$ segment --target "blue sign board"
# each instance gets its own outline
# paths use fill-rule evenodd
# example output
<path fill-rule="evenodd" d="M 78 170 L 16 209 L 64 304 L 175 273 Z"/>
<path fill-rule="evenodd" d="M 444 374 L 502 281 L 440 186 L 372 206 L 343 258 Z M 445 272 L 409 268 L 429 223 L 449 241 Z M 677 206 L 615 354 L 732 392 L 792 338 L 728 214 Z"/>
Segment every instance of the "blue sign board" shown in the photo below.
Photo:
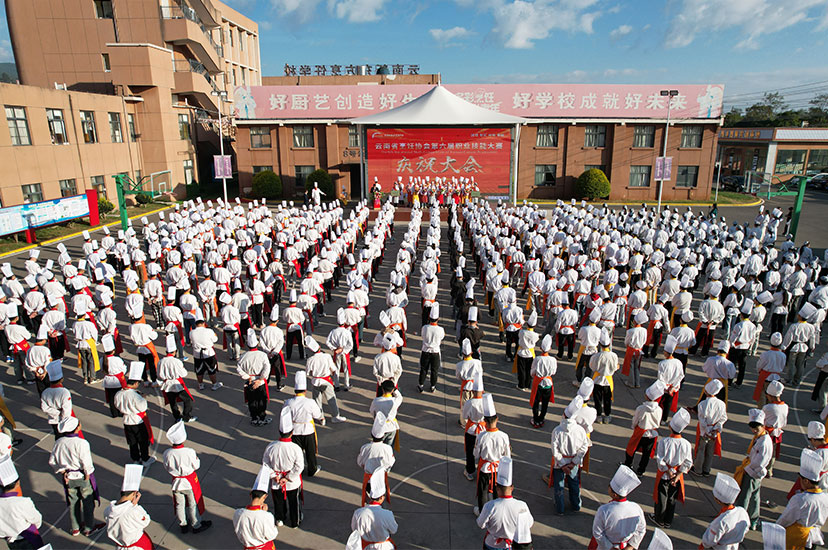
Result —
<path fill-rule="evenodd" d="M 0 235 L 9 235 L 27 230 L 63 222 L 89 215 L 89 206 L 86 194 L 51 200 L 0 208 Z"/>

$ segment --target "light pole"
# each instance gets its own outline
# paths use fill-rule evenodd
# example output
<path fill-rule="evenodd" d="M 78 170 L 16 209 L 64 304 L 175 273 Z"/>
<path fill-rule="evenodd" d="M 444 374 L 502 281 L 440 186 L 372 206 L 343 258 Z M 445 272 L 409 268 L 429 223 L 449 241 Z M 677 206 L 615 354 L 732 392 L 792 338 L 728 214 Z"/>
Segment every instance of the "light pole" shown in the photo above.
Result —
<path fill-rule="evenodd" d="M 222 91 L 214 90 L 211 94 L 218 97 L 219 102 L 218 109 L 219 132 L 220 146 L 220 154 L 222 158 L 222 162 L 223 164 L 224 150 L 223 128 L 222 119 L 223 100 L 227 97 L 227 91 Z M 225 208 L 228 208 L 228 199 L 226 183 L 226 175 L 223 169 L 222 171 L 222 178 Z"/>
<path fill-rule="evenodd" d="M 664 170 L 666 166 L 666 156 L 669 130 L 671 110 L 672 98 L 679 94 L 679 90 L 661 90 L 660 95 L 668 98 L 667 120 L 666 124 L 663 148 L 662 161 L 662 176 L 659 183 L 658 198 L 658 206 L 657 215 L 660 216 L 664 178 Z"/>
<path fill-rule="evenodd" d="M 715 194 L 714 203 L 717 203 L 718 199 L 719 189 L 720 185 L 721 171 L 722 148 L 719 146 L 719 152 L 718 159 L 715 166 L 716 166 L 717 170 L 716 189 Z"/>

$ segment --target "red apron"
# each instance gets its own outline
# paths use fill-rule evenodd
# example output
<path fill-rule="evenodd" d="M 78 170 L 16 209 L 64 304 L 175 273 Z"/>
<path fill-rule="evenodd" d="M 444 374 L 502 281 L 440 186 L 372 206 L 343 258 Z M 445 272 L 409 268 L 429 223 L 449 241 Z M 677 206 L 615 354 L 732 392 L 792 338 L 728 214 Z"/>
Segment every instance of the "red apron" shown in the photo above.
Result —
<path fill-rule="evenodd" d="M 180 377 L 176 379 L 178 382 L 183 388 L 183 389 L 192 400 L 194 401 L 194 399 L 191 393 L 187 387 L 183 380 L 184 379 Z M 169 404 L 169 400 L 165 391 L 164 393 L 164 397 L 165 405 Z M 176 400 L 181 401 L 180 397 Z"/>
<path fill-rule="evenodd" d="M 551 387 L 552 391 L 550 397 L 550 402 L 555 404 L 554 393 L 554 385 L 551 377 L 542 377 L 534 376 L 533 379 L 530 396 L 529 402 L 530 406 L 534 406 L 535 399 L 539 385 L 539 384 L 543 379 L 548 378 L 552 385 Z"/>
<path fill-rule="evenodd" d="M 622 375 L 629 376 L 632 360 L 641 356 L 641 349 L 636 349 L 628 347 L 625 354 L 622 370 Z"/>
<path fill-rule="evenodd" d="M 206 508 L 204 502 L 203 495 L 199 480 L 196 471 L 195 471 L 190 474 L 185 476 L 174 476 L 174 479 L 186 479 L 190 484 L 192 488 L 194 499 L 196 500 L 199 513 L 203 514 Z"/>
<path fill-rule="evenodd" d="M 142 420 L 147 431 L 149 438 L 149 443 L 153 445 L 155 441 L 152 427 L 148 416 L 145 410 L 137 415 L 142 419 Z"/>
<path fill-rule="evenodd" d="M 636 426 L 631 437 L 630 438 L 626 447 L 626 451 L 627 455 L 634 455 L 637 449 L 638 445 L 644 434 L 646 430 L 638 426 Z M 654 443 L 651 451 L 650 458 L 655 457 L 656 444 Z M 656 440 L 657 443 L 657 437 Z"/>
<path fill-rule="evenodd" d="M 764 385 L 766 380 L 772 373 L 768 371 L 762 370 L 759 373 L 756 385 L 754 390 L 753 397 L 753 401 L 759 402 L 764 394 L 765 389 Z"/>
<path fill-rule="evenodd" d="M 718 433 L 716 439 L 714 450 L 714 455 L 721 457 L 722 441 L 721 437 L 721 433 Z M 700 428 L 697 423 L 696 432 L 696 437 L 693 454 L 695 456 L 701 439 Z"/>

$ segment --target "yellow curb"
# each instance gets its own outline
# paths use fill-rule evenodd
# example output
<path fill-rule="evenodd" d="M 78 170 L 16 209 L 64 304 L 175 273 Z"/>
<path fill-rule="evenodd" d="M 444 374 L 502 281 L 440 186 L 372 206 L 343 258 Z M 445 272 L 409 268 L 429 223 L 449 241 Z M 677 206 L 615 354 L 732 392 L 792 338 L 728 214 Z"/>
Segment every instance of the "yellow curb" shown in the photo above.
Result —
<path fill-rule="evenodd" d="M 120 224 L 120 220 L 118 221 L 99 225 L 93 228 L 92 228 L 67 235 L 32 244 L 15 250 L 0 254 L 0 258 L 20 253 L 37 247 L 51 244 L 76 237 L 83 234 L 84 231 L 94 232 L 103 228 Z M 129 217 L 130 220 L 146 216 L 173 208 L 173 205 L 166 207 L 157 209 Z"/>

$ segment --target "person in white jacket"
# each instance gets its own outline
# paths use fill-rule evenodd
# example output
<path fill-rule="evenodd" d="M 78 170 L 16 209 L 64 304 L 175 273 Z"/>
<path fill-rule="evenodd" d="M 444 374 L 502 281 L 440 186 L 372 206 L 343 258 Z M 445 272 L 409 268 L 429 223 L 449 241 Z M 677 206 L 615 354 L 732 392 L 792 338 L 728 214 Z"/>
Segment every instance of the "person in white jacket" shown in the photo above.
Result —
<path fill-rule="evenodd" d="M 292 441 L 293 427 L 292 414 L 290 409 L 284 407 L 280 413 L 279 426 L 279 439 L 269 444 L 263 454 L 262 464 L 272 469 L 271 486 L 277 527 L 287 524 L 288 527 L 295 528 L 299 526 L 303 518 L 302 507 L 303 501 L 301 476 L 304 466 L 304 458 L 302 448 Z"/>
<path fill-rule="evenodd" d="M 680 435 L 690 422 L 690 412 L 686 409 L 682 409 L 676 412 L 670 422 L 671 433 L 669 437 L 659 439 L 656 450 L 657 473 L 654 494 L 654 513 L 648 516 L 653 522 L 662 527 L 669 528 L 674 518 L 676 500 L 684 501 L 685 496 L 684 483 L 684 475 L 689 471 L 693 464 L 692 445 Z"/>
<path fill-rule="evenodd" d="M 484 548 L 489 549 L 511 548 L 513 550 L 524 550 L 532 548 L 531 530 L 534 520 L 526 503 L 518 499 L 513 498 L 513 460 L 509 457 L 503 457 L 497 473 L 496 484 L 496 492 L 497 498 L 486 503 L 477 520 L 478 526 L 486 532 L 484 540 Z"/>
<path fill-rule="evenodd" d="M 274 541 L 278 535 L 278 529 L 276 525 L 274 515 L 268 512 L 268 507 L 266 502 L 273 472 L 269 467 L 262 465 L 250 494 L 250 504 L 243 508 L 236 509 L 233 518 L 233 526 L 235 534 L 244 549 L 276 550 Z"/>
<path fill-rule="evenodd" d="M 126 550 L 137 548 L 144 550 L 149 550 L 153 549 L 153 543 L 145 531 L 151 520 L 149 515 L 139 503 L 142 495 L 139 491 L 143 470 L 142 465 L 132 464 L 126 464 L 124 478 L 119 499 L 111 502 L 104 514 L 108 536 L 116 545 L 119 550 Z"/>
<path fill-rule="evenodd" d="M 636 408 L 631 422 L 633 431 L 626 448 L 625 465 L 631 468 L 636 451 L 641 450 L 641 456 L 636 473 L 641 477 L 646 470 L 652 450 L 658 439 L 658 428 L 660 424 L 662 412 L 659 405 L 659 401 L 664 394 L 664 383 L 657 381 L 645 390 L 647 400 Z"/>
<path fill-rule="evenodd" d="M 198 418 L 192 415 L 193 399 L 184 381 L 188 373 L 182 361 L 176 357 L 177 339 L 175 335 L 169 333 L 166 337 L 166 356 L 159 361 L 157 369 L 158 377 L 161 383 L 161 390 L 164 395 L 165 402 L 169 405 L 171 412 L 175 421 L 194 422 Z M 179 400 L 183 405 L 183 414 L 179 407 Z"/>
<path fill-rule="evenodd" d="M 554 495 L 557 515 L 562 516 L 565 512 L 564 490 L 568 488 L 570 505 L 573 511 L 579 511 L 581 506 L 580 485 L 580 470 L 585 456 L 589 448 L 587 433 L 572 417 L 584 406 L 584 399 L 578 394 L 566 408 L 561 424 L 554 429 L 551 439 L 552 456 L 551 479 L 544 477 L 550 486 L 554 485 Z"/>
<path fill-rule="evenodd" d="M 744 508 L 733 505 L 739 493 L 739 484 L 729 475 L 718 473 L 713 488 L 713 494 L 716 501 L 721 508 L 720 512 L 711 522 L 704 533 L 699 547 L 703 549 L 730 550 L 738 550 L 750 527 L 750 519 Z"/>
<path fill-rule="evenodd" d="M 352 532 L 346 545 L 346 550 L 392 550 L 396 548 L 390 536 L 397 532 L 398 526 L 392 511 L 382 508 L 386 495 L 386 484 L 385 480 L 386 472 L 384 468 L 377 468 L 371 477 L 368 489 L 369 500 L 368 505 L 357 509 L 352 516 L 351 524 Z"/>
<path fill-rule="evenodd" d="M 19 475 L 11 458 L 8 457 L 0 462 L 0 484 L 4 498 L 0 498 L 0 537 L 6 541 L 10 549 L 19 548 L 39 548 L 44 544 L 38 530 L 42 524 L 42 517 L 31 498 L 22 496 L 22 492 Z"/>
<path fill-rule="evenodd" d="M 750 429 L 753 434 L 753 439 L 748 449 L 747 455 L 737 469 L 734 477 L 741 487 L 736 503 L 747 511 L 751 522 L 751 528 L 757 528 L 759 519 L 761 502 L 761 487 L 762 481 L 767 475 L 767 471 L 773 452 L 773 445 L 771 437 L 765 427 L 765 413 L 759 409 L 750 409 L 748 412 Z"/>
<path fill-rule="evenodd" d="M 610 482 L 608 491 L 611 501 L 599 507 L 595 514 L 592 527 L 592 539 L 590 547 L 596 547 L 600 550 L 610 550 L 616 548 L 639 548 L 646 533 L 646 524 L 643 511 L 639 505 L 629 500 L 630 493 L 641 484 L 639 477 L 628 467 L 620 465 Z"/>
<path fill-rule="evenodd" d="M 192 529 L 192 533 L 199 533 L 209 528 L 212 524 L 211 520 L 203 520 L 201 515 L 204 511 L 204 504 L 200 482 L 196 472 L 200 466 L 200 461 L 195 450 L 185 447 L 184 443 L 187 439 L 187 434 L 184 422 L 179 421 L 167 430 L 166 436 L 172 447 L 164 452 L 163 463 L 166 470 L 173 478 L 172 488 L 176 517 L 179 523 L 181 533 L 187 533 Z"/>

